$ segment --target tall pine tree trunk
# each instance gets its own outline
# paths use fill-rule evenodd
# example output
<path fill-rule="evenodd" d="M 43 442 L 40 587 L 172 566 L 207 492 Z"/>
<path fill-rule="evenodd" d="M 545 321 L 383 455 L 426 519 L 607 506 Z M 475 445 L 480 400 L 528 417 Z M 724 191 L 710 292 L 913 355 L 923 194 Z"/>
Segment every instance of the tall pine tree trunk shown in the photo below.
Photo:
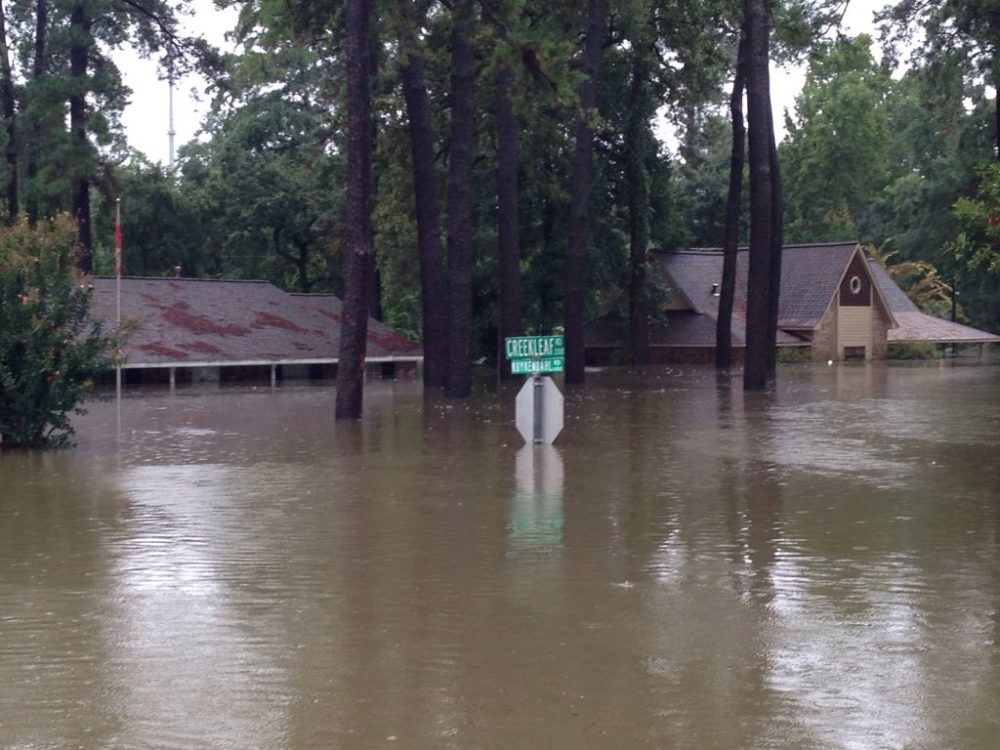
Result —
<path fill-rule="evenodd" d="M 730 109 L 732 128 L 732 142 L 723 254 L 723 263 L 716 336 L 716 367 L 725 369 L 732 365 L 731 323 L 734 304 L 736 272 L 746 136 L 743 109 L 743 97 L 745 88 L 748 40 L 744 28 L 740 35 L 733 88 L 730 100 Z"/>
<path fill-rule="evenodd" d="M 457 0 L 453 5 L 453 26 L 451 40 L 451 130 L 449 155 L 447 236 L 449 321 L 448 350 L 448 369 L 444 394 L 449 397 L 467 397 L 471 392 L 472 284 L 473 254 L 473 173 L 475 153 L 475 112 L 474 105 L 476 66 L 475 51 L 470 42 L 472 19 L 471 0 Z"/>
<path fill-rule="evenodd" d="M 38 132 L 40 123 L 38 119 L 38 102 L 34 106 L 34 131 L 29 135 L 27 146 L 26 168 L 28 184 L 26 211 L 29 224 L 35 227 L 38 217 L 38 195 L 37 179 L 38 169 Z M 37 98 L 40 83 L 46 71 L 48 18 L 48 0 L 37 0 L 36 5 L 35 33 L 32 72 L 32 85 L 35 90 L 34 94 Z"/>
<path fill-rule="evenodd" d="M 370 317 L 380 322 L 384 319 L 382 303 L 382 278 L 378 263 L 378 257 L 375 239 L 375 230 L 373 222 L 369 219 L 367 226 L 368 232 L 368 244 L 371 253 L 368 300 Z M 373 169 L 369 169 L 368 173 L 369 185 L 368 193 L 369 199 L 369 217 L 378 203 L 379 179 Z M 378 74 L 381 64 L 379 52 L 381 48 L 377 43 L 371 46 L 369 57 L 369 68 L 370 80 L 374 81 L 378 79 Z M 378 125 L 377 118 L 370 116 L 371 130 L 371 149 L 373 156 L 378 142 Z"/>
<path fill-rule="evenodd" d="M 70 21 L 71 30 L 70 59 L 71 90 L 69 99 L 70 109 L 70 131 L 74 150 L 75 172 L 73 176 L 72 197 L 73 214 L 78 225 L 78 242 L 80 249 L 79 269 L 88 275 L 93 269 L 93 253 L 90 199 L 90 149 L 87 137 L 86 94 L 89 87 L 86 79 L 90 47 L 93 43 L 91 35 L 91 22 L 85 2 L 78 2 L 72 6 Z"/>
<path fill-rule="evenodd" d="M 408 0 L 402 0 L 400 10 L 404 14 L 400 44 L 402 50 L 400 71 L 408 118 L 413 171 L 421 293 L 424 361 L 424 388 L 444 387 L 446 380 L 448 353 L 448 309 L 446 277 L 437 198 L 437 182 L 434 163 L 434 139 L 422 56 L 419 52 Z"/>
<path fill-rule="evenodd" d="M 370 50 L 369 27 L 371 0 L 346 0 L 346 47 L 348 132 L 346 218 L 345 287 L 337 379 L 335 418 L 360 418 L 362 410 L 370 283 L 369 277 L 373 270 L 370 237 L 372 125 L 370 111 Z"/>
<path fill-rule="evenodd" d="M 625 136 L 625 171 L 630 234 L 628 295 L 629 299 L 629 362 L 634 365 L 646 365 L 650 362 L 648 314 L 646 302 L 646 258 L 649 241 L 649 194 L 646 161 L 648 118 L 646 87 L 648 72 L 644 57 L 650 53 L 643 41 L 633 40 L 632 78 L 629 95 L 629 111 Z"/>
<path fill-rule="evenodd" d="M 770 295 L 773 225 L 771 169 L 768 38 L 767 16 L 763 0 L 744 0 L 746 31 L 749 39 L 748 58 L 748 151 L 750 174 L 750 240 L 747 296 L 746 359 L 744 371 L 744 390 L 761 390 L 766 387 L 769 362 L 769 345 Z"/>
<path fill-rule="evenodd" d="M 776 343 L 778 327 L 780 299 L 782 257 L 783 251 L 783 196 L 777 150 L 773 124 L 773 113 L 769 113 L 768 125 L 769 153 L 771 185 L 771 229 L 772 235 L 770 259 L 768 339 L 768 372 L 773 375 L 776 371 L 777 357 L 777 348 Z"/>
<path fill-rule="evenodd" d="M 1000 162 L 1000 69 L 995 75 L 993 84 L 995 95 L 994 111 L 995 119 L 995 137 L 996 159 Z M 1000 68 L 1000 62 L 996 62 L 996 54 L 995 56 L 995 66 Z"/>
<path fill-rule="evenodd" d="M 495 91 L 497 131 L 498 261 L 498 277 L 500 304 L 498 333 L 502 351 L 504 338 L 519 335 L 523 332 L 520 275 L 519 189 L 518 182 L 519 162 L 518 121 L 513 108 L 512 95 L 514 77 L 509 60 L 505 59 L 499 65 L 495 74 Z M 502 378 L 513 379 L 510 362 L 502 356 L 498 364 Z"/>
<path fill-rule="evenodd" d="M 588 206 L 592 180 L 593 131 L 592 122 L 597 113 L 597 99 L 607 7 L 606 0 L 588 0 L 588 25 L 583 56 L 584 77 L 579 94 L 580 114 L 576 125 L 574 154 L 571 167 L 569 240 L 566 252 L 565 273 L 564 329 L 565 337 L 565 383 L 570 384 L 583 384 L 585 376 L 584 321 L 586 293 L 586 261 L 589 237 Z"/>
<path fill-rule="evenodd" d="M 5 151 L 5 159 L 7 167 L 7 183 L 6 190 L 7 212 L 6 222 L 11 225 L 17 218 L 19 209 L 18 200 L 18 168 L 15 111 L 15 96 L 10 59 L 5 16 L 6 10 L 0 1 L 0 112 L 3 116 L 7 135 Z"/>

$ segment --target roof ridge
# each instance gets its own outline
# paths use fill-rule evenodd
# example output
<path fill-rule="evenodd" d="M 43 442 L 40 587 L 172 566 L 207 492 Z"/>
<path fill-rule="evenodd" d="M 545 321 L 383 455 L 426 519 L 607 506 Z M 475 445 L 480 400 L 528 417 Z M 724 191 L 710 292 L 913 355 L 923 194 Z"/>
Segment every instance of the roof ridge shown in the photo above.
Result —
<path fill-rule="evenodd" d="M 185 277 L 163 276 L 121 276 L 123 281 L 129 280 L 150 281 L 197 282 L 261 284 L 265 284 L 278 287 L 271 282 L 265 279 L 251 279 L 217 278 Z M 108 280 L 112 281 L 116 280 L 116 276 L 97 275 L 94 279 Z"/>
<path fill-rule="evenodd" d="M 720 254 L 724 252 L 724 248 L 711 246 L 701 247 L 695 247 L 676 249 L 654 248 L 650 251 L 666 254 L 678 254 L 699 255 Z M 789 243 L 782 245 L 783 249 L 813 247 L 832 247 L 847 246 L 856 247 L 862 244 L 857 240 L 842 240 L 840 241 L 810 242 Z M 737 246 L 737 251 L 747 251 L 750 246 L 744 244 Z"/>

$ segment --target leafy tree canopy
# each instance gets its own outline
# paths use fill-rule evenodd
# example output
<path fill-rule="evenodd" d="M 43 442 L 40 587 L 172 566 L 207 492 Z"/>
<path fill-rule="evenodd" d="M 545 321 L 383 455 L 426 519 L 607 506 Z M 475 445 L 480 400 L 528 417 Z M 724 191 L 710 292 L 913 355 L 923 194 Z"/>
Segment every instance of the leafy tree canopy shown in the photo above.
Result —
<path fill-rule="evenodd" d="M 66 216 L 31 229 L 24 220 L 0 231 L 0 447 L 67 444 L 73 432 L 69 415 L 83 413 L 80 404 L 96 372 L 109 366 L 109 355 L 114 343 L 89 316 L 90 290 L 76 271 L 78 249 L 74 242 L 75 226 Z"/>

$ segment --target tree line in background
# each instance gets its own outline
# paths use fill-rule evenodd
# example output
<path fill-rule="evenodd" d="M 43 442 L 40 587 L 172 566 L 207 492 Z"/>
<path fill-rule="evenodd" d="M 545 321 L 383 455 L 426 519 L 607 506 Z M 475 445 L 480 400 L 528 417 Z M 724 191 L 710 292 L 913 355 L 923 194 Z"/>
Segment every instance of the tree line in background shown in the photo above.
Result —
<path fill-rule="evenodd" d="M 773 335 L 781 242 L 857 239 L 905 263 L 923 263 L 959 293 L 956 313 L 981 328 L 1000 329 L 998 161 L 1000 0 L 897 0 L 879 15 L 879 60 L 873 38 L 840 35 L 843 0 L 600 0 L 530 3 L 523 0 L 333 0 L 237 2 L 239 53 L 220 58 L 202 43 L 179 36 L 174 7 L 156 0 L 4 1 L 0 34 L 0 115 L 4 116 L 7 215 L 47 216 L 66 209 L 78 218 L 85 268 L 110 274 L 113 204 L 124 195 L 125 274 L 264 278 L 298 291 L 331 291 L 425 342 L 425 383 L 457 397 L 470 392 L 473 361 L 497 359 L 503 337 L 529 331 L 565 330 L 567 383 L 583 381 L 583 324 L 608 314 L 627 321 L 629 362 L 648 361 L 648 326 L 656 320 L 663 293 L 647 250 L 699 246 L 734 247 L 749 240 L 753 261 L 749 337 L 760 341 L 765 357 L 746 366 L 758 382 L 773 365 Z M 151 164 L 126 148 L 118 120 L 127 94 L 108 51 L 123 44 L 162 58 L 165 70 L 203 69 L 213 82 L 213 103 L 201 140 L 184 146 L 175 169 Z M 807 62 L 807 82 L 790 113 L 770 112 L 767 60 Z M 783 115 L 787 137 L 775 146 L 771 123 Z"/>

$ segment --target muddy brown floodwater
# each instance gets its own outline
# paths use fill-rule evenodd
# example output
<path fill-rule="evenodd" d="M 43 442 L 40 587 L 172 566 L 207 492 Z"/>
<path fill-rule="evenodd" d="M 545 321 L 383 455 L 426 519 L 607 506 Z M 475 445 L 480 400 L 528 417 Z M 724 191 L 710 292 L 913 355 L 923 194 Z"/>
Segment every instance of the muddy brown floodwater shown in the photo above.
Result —
<path fill-rule="evenodd" d="M 776 393 L 745 398 L 736 380 L 693 368 L 591 373 L 585 390 L 566 395 L 566 430 L 553 448 L 524 448 L 512 425 L 513 391 L 454 401 L 425 397 L 417 384 L 370 383 L 362 423 L 335 423 L 329 385 L 128 391 L 118 411 L 114 402 L 92 403 L 70 452 L 0 454 L 0 748 L 628 748 L 989 749 L 1000 748 L 1000 367 L 935 366 L 785 366 Z"/>

